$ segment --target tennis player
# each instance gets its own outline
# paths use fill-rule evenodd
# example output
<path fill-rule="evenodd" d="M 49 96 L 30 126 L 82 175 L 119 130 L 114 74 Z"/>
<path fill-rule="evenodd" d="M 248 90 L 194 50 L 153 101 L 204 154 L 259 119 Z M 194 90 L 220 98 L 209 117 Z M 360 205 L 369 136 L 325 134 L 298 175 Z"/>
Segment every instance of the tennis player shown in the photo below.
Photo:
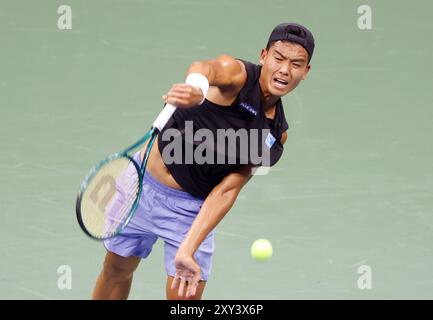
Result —
<path fill-rule="evenodd" d="M 143 190 L 138 209 L 128 225 L 119 235 L 104 242 L 107 252 L 102 270 L 97 280 L 93 294 L 93 299 L 124 299 L 128 297 L 134 272 L 142 259 L 149 255 L 158 237 L 164 241 L 165 265 L 167 274 L 166 293 L 167 299 L 201 299 L 205 286 L 210 274 L 214 247 L 214 229 L 232 207 L 240 191 L 252 176 L 252 168 L 261 165 L 272 166 L 280 159 L 287 136 L 288 125 L 285 117 L 281 98 L 296 88 L 301 80 L 305 79 L 310 69 L 310 62 L 314 48 L 314 39 L 310 31 L 302 25 L 291 23 L 283 23 L 275 27 L 269 37 L 266 48 L 261 49 L 259 65 L 224 55 L 212 60 L 196 62 L 190 66 L 184 84 L 175 84 L 163 97 L 163 101 L 179 107 L 161 132 L 152 148 L 143 182 Z M 241 146 L 238 140 L 233 147 L 238 151 L 233 161 L 225 154 L 230 147 L 215 144 L 210 148 L 208 142 L 204 149 L 200 140 L 186 141 L 187 133 L 209 132 L 217 136 L 220 129 L 245 130 L 251 139 L 253 128 L 266 132 L 258 135 L 261 143 L 257 144 L 259 154 L 269 154 L 268 160 L 258 164 L 252 161 L 250 154 L 240 154 Z M 199 155 L 198 148 L 207 152 L 206 159 L 214 160 L 222 155 L 223 161 L 203 161 L 195 158 L 186 162 L 188 157 Z M 181 160 L 173 161 L 172 154 L 182 154 Z M 143 153 L 137 153 L 134 157 L 143 157 Z"/>

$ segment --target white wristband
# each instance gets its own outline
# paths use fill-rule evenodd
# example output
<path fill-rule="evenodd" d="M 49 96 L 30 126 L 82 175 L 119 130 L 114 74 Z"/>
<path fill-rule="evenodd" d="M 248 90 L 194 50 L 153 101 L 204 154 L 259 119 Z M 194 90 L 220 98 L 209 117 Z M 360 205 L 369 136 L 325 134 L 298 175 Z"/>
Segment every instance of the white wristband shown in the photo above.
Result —
<path fill-rule="evenodd" d="M 209 87 L 209 83 L 207 78 L 203 75 L 198 73 L 190 73 L 186 78 L 185 83 L 195 87 L 197 87 L 201 89 L 203 96 L 203 100 L 199 103 L 202 104 L 203 103 L 207 95 Z"/>

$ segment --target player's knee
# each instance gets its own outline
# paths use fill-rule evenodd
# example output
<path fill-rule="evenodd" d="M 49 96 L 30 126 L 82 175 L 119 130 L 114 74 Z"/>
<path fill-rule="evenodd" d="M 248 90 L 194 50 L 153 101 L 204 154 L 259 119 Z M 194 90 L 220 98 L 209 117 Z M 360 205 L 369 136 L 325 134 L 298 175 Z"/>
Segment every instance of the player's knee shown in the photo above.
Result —
<path fill-rule="evenodd" d="M 103 268 L 103 275 L 106 280 L 114 282 L 120 282 L 128 280 L 132 277 L 134 270 L 134 269 L 125 264 L 113 262 L 114 261 L 107 261 L 107 259 L 104 263 Z"/>

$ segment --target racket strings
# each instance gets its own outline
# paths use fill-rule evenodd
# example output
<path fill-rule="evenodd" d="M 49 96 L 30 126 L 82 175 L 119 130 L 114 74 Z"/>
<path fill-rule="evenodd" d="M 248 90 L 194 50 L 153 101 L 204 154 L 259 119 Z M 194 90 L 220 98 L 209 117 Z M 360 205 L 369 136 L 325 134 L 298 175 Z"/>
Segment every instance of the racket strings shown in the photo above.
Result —
<path fill-rule="evenodd" d="M 122 226 L 131 210 L 133 204 L 136 198 L 136 193 L 137 195 L 139 186 L 138 184 L 138 174 L 133 177 L 128 177 L 128 182 L 132 182 L 125 190 L 125 181 L 120 181 L 122 182 L 116 185 L 116 192 L 114 196 L 110 200 L 110 202 L 120 201 L 122 204 L 120 208 L 114 210 L 114 212 L 110 212 L 109 209 L 110 203 L 107 205 L 105 214 L 106 236 L 116 233 L 117 229 Z M 128 173 L 128 169 L 133 170 L 134 174 L 136 171 L 132 163 L 126 160 L 123 161 L 129 163 L 125 164 L 126 168 L 123 173 L 120 174 L 118 180 L 123 180 L 125 179 L 124 175 Z M 118 197 L 122 199 L 116 198 Z"/>
<path fill-rule="evenodd" d="M 139 174 L 133 163 L 127 158 L 119 158 L 111 161 L 101 168 L 91 181 L 83 195 L 81 206 L 83 221 L 88 231 L 94 236 L 98 238 L 107 238 L 118 232 L 118 229 L 123 226 L 125 222 L 128 218 L 137 196 L 139 189 Z"/>
<path fill-rule="evenodd" d="M 116 213 L 114 217 L 108 217 L 107 221 L 112 223 L 107 228 L 107 234 L 112 234 L 116 233 L 117 229 L 126 221 L 127 216 L 129 213 L 135 201 L 139 186 L 135 184 L 131 184 L 131 185 L 127 191 L 127 193 L 129 196 L 127 200 L 123 202 L 123 203 L 122 207 L 117 210 L 117 215 Z"/>

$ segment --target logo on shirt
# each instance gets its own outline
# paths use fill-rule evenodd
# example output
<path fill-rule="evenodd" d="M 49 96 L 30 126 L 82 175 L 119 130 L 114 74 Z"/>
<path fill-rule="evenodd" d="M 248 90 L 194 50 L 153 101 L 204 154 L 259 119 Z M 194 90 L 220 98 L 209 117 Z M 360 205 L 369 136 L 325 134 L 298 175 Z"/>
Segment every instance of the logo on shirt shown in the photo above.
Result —
<path fill-rule="evenodd" d="M 257 116 L 257 109 L 253 106 L 245 102 L 242 102 L 238 105 L 242 108 L 253 114 L 255 116 Z"/>
<path fill-rule="evenodd" d="M 270 148 L 271 148 L 274 143 L 276 140 L 272 134 L 270 133 L 268 133 L 267 138 L 266 136 L 265 142 L 269 149 Z"/>

